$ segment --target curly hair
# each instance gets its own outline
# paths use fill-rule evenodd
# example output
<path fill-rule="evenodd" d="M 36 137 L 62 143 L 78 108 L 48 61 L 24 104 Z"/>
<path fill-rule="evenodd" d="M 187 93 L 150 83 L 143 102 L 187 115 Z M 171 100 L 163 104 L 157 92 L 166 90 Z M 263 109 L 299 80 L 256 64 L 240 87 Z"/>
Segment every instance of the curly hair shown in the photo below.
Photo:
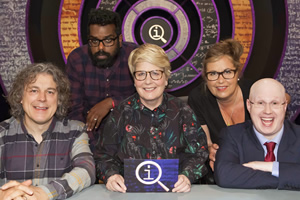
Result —
<path fill-rule="evenodd" d="M 57 118 L 61 119 L 66 116 L 69 107 L 70 87 L 68 78 L 65 75 L 59 68 L 54 65 L 50 63 L 35 63 L 29 65 L 19 72 L 16 77 L 8 94 L 7 99 L 9 104 L 10 104 L 11 109 L 9 113 L 17 119 L 21 120 L 23 118 L 24 112 L 21 102 L 24 94 L 24 91 L 27 85 L 32 83 L 36 81 L 37 75 L 42 74 L 48 74 L 52 76 L 55 83 L 57 87 L 56 89 L 58 93 L 58 106 L 55 115 Z"/>
<path fill-rule="evenodd" d="M 117 35 L 120 35 L 121 33 L 121 28 L 122 24 L 120 16 L 117 12 L 115 12 L 108 10 L 100 9 L 92 9 L 89 14 L 88 21 L 88 28 L 87 33 L 89 36 L 90 32 L 90 25 L 97 24 L 101 26 L 104 26 L 110 24 L 114 24 L 115 26 L 115 30 Z"/>
<path fill-rule="evenodd" d="M 207 71 L 207 64 L 215 62 L 222 58 L 223 56 L 227 56 L 232 62 L 232 63 L 236 69 L 240 72 L 241 68 L 240 58 L 243 53 L 243 46 L 237 41 L 233 39 L 226 39 L 215 44 L 211 47 L 210 47 L 205 56 L 203 62 L 202 74 L 204 77 Z"/>
<path fill-rule="evenodd" d="M 136 64 L 140 62 L 147 62 L 161 68 L 166 76 L 166 78 L 169 78 L 171 73 L 171 67 L 169 59 L 167 55 L 163 49 L 157 45 L 148 43 L 146 43 L 141 45 L 137 48 L 132 51 L 129 56 L 128 61 L 129 68 L 130 72 L 134 79 L 134 73 L 136 68 Z"/>

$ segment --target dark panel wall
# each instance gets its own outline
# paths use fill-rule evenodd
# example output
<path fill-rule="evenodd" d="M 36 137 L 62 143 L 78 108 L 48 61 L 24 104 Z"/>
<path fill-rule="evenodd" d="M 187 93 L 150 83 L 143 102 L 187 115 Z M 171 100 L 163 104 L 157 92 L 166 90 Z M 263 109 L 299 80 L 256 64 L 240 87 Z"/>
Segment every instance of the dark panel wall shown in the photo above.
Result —
<path fill-rule="evenodd" d="M 284 45 L 285 34 L 286 28 L 286 17 L 284 1 L 260 0 L 254 0 L 255 20 L 255 35 L 254 44 L 251 56 L 249 62 L 245 71 L 244 72 L 244 77 L 255 80 L 266 77 L 274 77 L 276 71 L 279 64 L 283 49 Z"/>
<path fill-rule="evenodd" d="M 5 98 L 5 94 L 1 86 L 0 87 L 0 96 L 1 94 L 0 99 L 0 122 L 10 117 L 9 112 L 9 106 Z"/>

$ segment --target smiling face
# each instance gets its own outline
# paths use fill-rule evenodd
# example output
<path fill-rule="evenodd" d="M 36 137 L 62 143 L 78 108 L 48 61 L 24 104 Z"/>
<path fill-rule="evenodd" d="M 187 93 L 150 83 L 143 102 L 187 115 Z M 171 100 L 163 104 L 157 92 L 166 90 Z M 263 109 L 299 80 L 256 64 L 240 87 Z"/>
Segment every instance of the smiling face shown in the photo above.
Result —
<path fill-rule="evenodd" d="M 109 67 L 113 64 L 115 56 L 118 54 L 119 50 L 122 45 L 122 35 L 117 36 L 115 29 L 116 28 L 114 24 L 110 24 L 102 26 L 101 26 L 97 24 L 93 24 L 89 26 L 90 32 L 88 39 L 92 39 L 90 40 L 96 39 L 101 40 L 108 39 L 112 39 L 116 38 L 113 45 L 108 47 L 104 46 L 102 42 L 101 41 L 99 45 L 95 47 L 93 47 L 89 46 L 89 52 L 92 59 L 94 65 L 100 67 Z"/>
<path fill-rule="evenodd" d="M 256 82 L 251 88 L 249 99 L 247 101 L 247 108 L 250 114 L 252 122 L 253 122 L 254 126 L 258 132 L 268 139 L 271 139 L 275 137 L 282 127 L 284 122 L 285 114 L 287 106 L 286 102 L 285 91 L 283 87 L 280 83 L 273 79 L 263 79 Z M 277 104 L 277 106 L 270 106 L 273 104 Z M 258 105 L 262 104 L 266 106 Z"/>
<path fill-rule="evenodd" d="M 154 80 L 151 78 L 149 73 L 147 73 L 147 76 L 145 80 L 141 81 L 134 79 L 135 85 L 137 92 L 139 95 L 142 103 L 148 108 L 152 110 L 159 106 L 162 102 L 163 98 L 163 93 L 168 83 L 168 81 L 164 73 L 162 74 L 162 78 L 158 80 Z M 162 70 L 161 68 L 147 62 L 138 62 L 136 65 L 135 71 L 143 71 Z"/>
<path fill-rule="evenodd" d="M 24 122 L 27 127 L 33 127 L 37 125 L 47 125 L 49 126 L 57 109 L 58 103 L 58 96 L 56 88 L 57 86 L 53 79 L 51 75 L 43 73 L 44 74 L 38 74 L 35 81 L 25 86 L 23 97 L 21 102 L 25 113 L 24 118 Z"/>
<path fill-rule="evenodd" d="M 207 86 L 211 93 L 220 101 L 225 101 L 231 98 L 233 98 L 234 94 L 236 94 L 238 90 L 238 83 L 237 85 L 238 79 L 238 71 L 232 79 L 225 79 L 221 74 L 217 80 L 213 81 L 206 80 Z M 207 69 L 206 73 L 211 72 L 222 72 L 226 70 L 236 70 L 236 69 L 231 61 L 228 56 L 224 56 L 215 62 L 209 63 L 207 63 Z"/>

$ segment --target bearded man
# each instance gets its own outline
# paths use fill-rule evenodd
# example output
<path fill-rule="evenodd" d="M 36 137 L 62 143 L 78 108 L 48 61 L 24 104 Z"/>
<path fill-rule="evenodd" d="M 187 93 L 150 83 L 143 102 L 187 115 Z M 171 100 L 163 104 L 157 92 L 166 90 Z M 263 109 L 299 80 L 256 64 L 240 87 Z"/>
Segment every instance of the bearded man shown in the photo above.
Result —
<path fill-rule="evenodd" d="M 118 13 L 108 10 L 94 9 L 89 13 L 88 26 L 88 44 L 81 46 L 76 49 L 69 55 L 66 70 L 69 79 L 71 84 L 71 109 L 69 113 L 69 118 L 82 121 L 86 124 L 88 133 L 90 140 L 90 145 L 92 152 L 98 140 L 100 133 L 100 127 L 104 119 L 113 107 L 126 97 L 132 95 L 135 91 L 133 80 L 130 74 L 128 64 L 128 57 L 131 51 L 137 47 L 137 44 L 122 41 L 121 25 L 121 20 Z"/>

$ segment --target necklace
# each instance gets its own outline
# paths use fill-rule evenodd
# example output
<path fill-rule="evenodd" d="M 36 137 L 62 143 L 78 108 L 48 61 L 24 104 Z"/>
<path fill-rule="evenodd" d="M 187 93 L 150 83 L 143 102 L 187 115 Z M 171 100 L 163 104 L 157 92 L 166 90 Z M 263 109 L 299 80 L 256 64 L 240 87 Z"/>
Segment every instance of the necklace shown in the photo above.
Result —
<path fill-rule="evenodd" d="M 225 115 L 223 118 L 225 122 L 226 125 L 229 126 L 234 124 L 235 123 L 231 124 L 230 121 L 233 122 L 232 117 L 233 114 L 236 107 L 236 102 L 238 98 L 239 94 L 240 93 L 238 93 L 235 98 L 232 110 L 230 116 L 230 120 L 228 123 L 227 121 L 225 117 Z M 224 110 L 223 109 L 221 105 L 218 100 L 217 98 L 217 102 L 219 107 L 221 111 L 221 113 L 223 112 L 224 114 L 225 112 L 228 117 L 230 115 Z"/>

